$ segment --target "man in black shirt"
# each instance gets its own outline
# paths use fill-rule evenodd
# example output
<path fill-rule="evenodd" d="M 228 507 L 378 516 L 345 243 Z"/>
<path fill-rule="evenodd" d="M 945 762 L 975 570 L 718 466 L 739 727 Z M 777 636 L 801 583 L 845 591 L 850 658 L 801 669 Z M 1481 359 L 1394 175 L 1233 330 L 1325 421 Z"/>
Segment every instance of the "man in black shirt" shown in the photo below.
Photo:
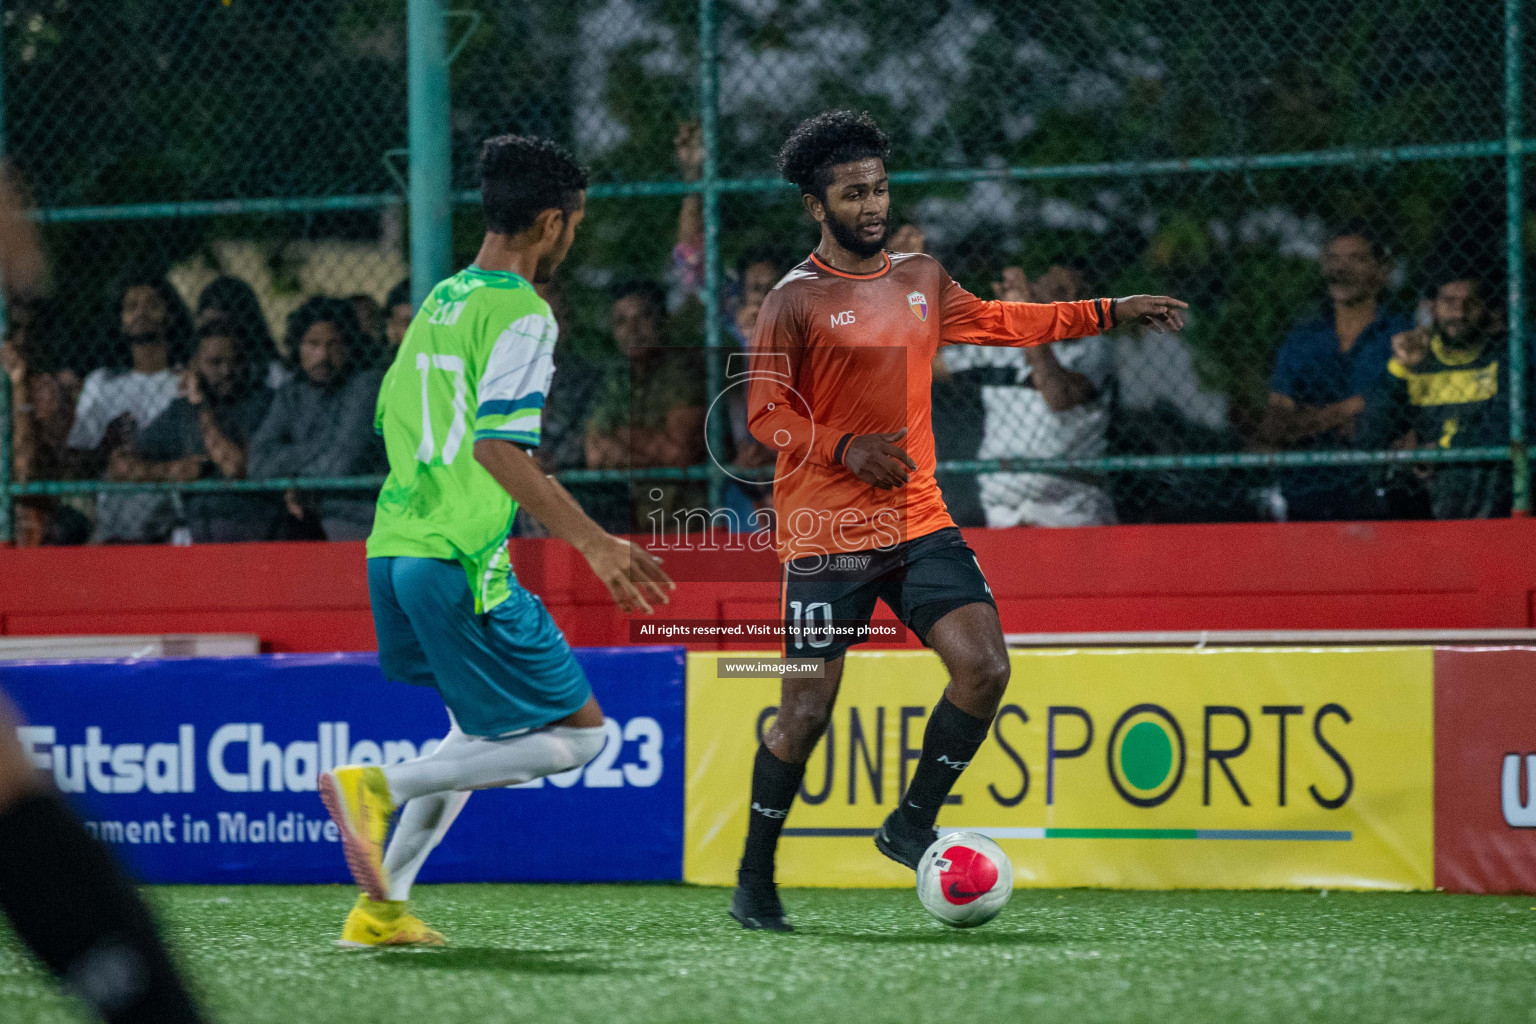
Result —
<path fill-rule="evenodd" d="M 270 401 L 271 391 L 251 378 L 246 359 L 251 349 L 242 342 L 240 327 L 227 320 L 214 320 L 199 331 L 197 351 L 182 381 L 179 397 L 137 436 L 132 453 L 119 459 L 119 478 L 179 480 L 245 478 L 249 439 L 261 423 Z M 275 496 L 258 494 L 192 493 L 185 497 L 185 514 L 192 540 L 198 543 L 264 540 L 271 536 L 278 511 Z"/>
<path fill-rule="evenodd" d="M 288 317 L 285 345 L 300 372 L 274 393 L 272 404 L 250 441 L 250 477 L 257 479 L 291 477 L 316 479 L 375 475 L 388 468 L 383 443 L 373 430 L 378 392 L 385 370 L 366 364 L 368 344 L 349 301 L 317 296 L 306 301 Z M 376 496 L 368 490 L 349 489 L 313 492 L 289 492 L 284 500 L 302 532 L 312 531 L 316 525 L 327 540 L 364 540 L 372 526 Z M 284 529 L 295 529 L 293 520 Z"/>
<path fill-rule="evenodd" d="M 1431 290 L 1433 321 L 1429 327 L 1396 334 L 1386 376 L 1367 402 L 1357 440 L 1363 448 L 1412 447 L 1448 450 L 1509 444 L 1508 341 L 1485 302 L 1486 286 L 1475 274 L 1454 271 L 1442 277 Z M 1506 462 L 1487 463 L 1444 463 L 1419 472 L 1427 481 L 1432 516 L 1437 519 L 1483 518 L 1509 515 L 1511 500 L 1510 468 Z"/>

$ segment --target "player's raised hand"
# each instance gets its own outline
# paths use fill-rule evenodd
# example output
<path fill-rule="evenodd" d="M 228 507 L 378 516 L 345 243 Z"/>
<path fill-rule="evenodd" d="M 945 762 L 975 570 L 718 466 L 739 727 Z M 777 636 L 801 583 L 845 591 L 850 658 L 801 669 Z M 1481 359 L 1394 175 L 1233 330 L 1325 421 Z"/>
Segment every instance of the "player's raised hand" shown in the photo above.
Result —
<path fill-rule="evenodd" d="M 681 123 L 673 139 L 675 154 L 680 171 L 685 181 L 696 181 L 701 176 L 705 156 L 702 138 L 702 127 L 698 120 L 688 120 Z"/>
<path fill-rule="evenodd" d="M 1135 295 L 1115 300 L 1115 316 L 1117 325 L 1133 321 L 1143 326 L 1152 328 L 1160 333 L 1175 333 L 1184 327 L 1184 319 L 1181 311 L 1189 308 L 1187 303 L 1167 296 Z"/>
<path fill-rule="evenodd" d="M 890 489 L 904 485 L 910 478 L 910 472 L 918 467 L 908 453 L 896 445 L 907 435 L 907 427 L 894 432 L 860 435 L 850 440 L 844 453 L 844 465 L 862 481 L 880 489 Z"/>
<path fill-rule="evenodd" d="M 615 536 L 604 534 L 598 542 L 582 551 L 594 573 L 606 586 L 619 609 L 627 613 L 652 614 L 653 604 L 667 604 L 675 584 L 662 569 L 659 560 L 639 545 Z"/>
<path fill-rule="evenodd" d="M 1392 355 L 1404 368 L 1411 369 L 1417 366 L 1429 352 L 1430 340 L 1428 331 L 1422 328 L 1415 328 L 1394 335 L 1391 340 Z"/>
<path fill-rule="evenodd" d="M 200 378 L 195 370 L 190 368 L 183 370 L 178 380 L 178 395 L 183 398 L 191 405 L 195 407 L 201 407 L 205 401 Z"/>

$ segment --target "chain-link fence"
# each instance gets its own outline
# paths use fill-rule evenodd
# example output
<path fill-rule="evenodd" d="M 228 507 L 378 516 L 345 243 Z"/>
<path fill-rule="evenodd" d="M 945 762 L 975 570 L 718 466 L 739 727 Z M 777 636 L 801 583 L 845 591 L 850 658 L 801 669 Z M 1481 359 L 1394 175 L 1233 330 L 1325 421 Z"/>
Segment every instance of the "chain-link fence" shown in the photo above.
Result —
<path fill-rule="evenodd" d="M 794 123 L 829 106 L 869 109 L 893 139 L 894 249 L 924 248 L 982 297 L 1017 266 L 1035 300 L 1160 291 L 1191 302 L 1188 328 L 1177 337 L 1127 331 L 1055 346 L 1043 360 L 1014 349 L 948 348 L 934 366 L 934 423 L 947 502 L 963 525 L 1501 515 L 1530 506 L 1524 451 L 1526 218 L 1521 167 L 1529 78 L 1522 41 L 1532 16 L 1521 0 L 1242 0 L 1106 0 L 1062 6 L 1006 0 L 579 0 L 557 5 L 464 0 L 450 23 L 454 266 L 470 262 L 481 237 L 473 161 L 481 138 L 504 131 L 546 134 L 571 146 L 594 172 L 586 226 L 551 298 L 563 330 L 541 455 L 611 529 L 643 527 L 659 508 L 702 502 L 745 512 L 764 504 L 761 454 L 729 415 L 644 458 L 618 441 L 701 412 L 724 386 L 765 287 L 812 249 L 816 235 L 772 158 Z M 350 537 L 365 529 L 381 457 L 366 427 L 409 257 L 404 190 L 408 66 L 404 0 L 127 0 L 103 7 L 72 0 L 16 0 L 3 6 L 3 142 L 40 220 L 52 278 L 46 297 L 12 301 L 1 477 L 21 541 Z M 643 373 L 624 352 L 701 348 Z"/>

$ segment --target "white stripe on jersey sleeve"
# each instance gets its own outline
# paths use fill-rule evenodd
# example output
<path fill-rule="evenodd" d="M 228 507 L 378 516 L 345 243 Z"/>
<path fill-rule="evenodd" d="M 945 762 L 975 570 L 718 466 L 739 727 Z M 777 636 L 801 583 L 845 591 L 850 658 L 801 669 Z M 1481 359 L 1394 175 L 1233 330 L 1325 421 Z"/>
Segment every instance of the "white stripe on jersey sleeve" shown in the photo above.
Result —
<path fill-rule="evenodd" d="M 477 401 L 482 406 L 492 402 L 514 402 L 545 394 L 554 370 L 553 353 L 559 329 L 553 319 L 539 314 L 528 314 L 510 324 L 496 339 L 477 389 Z"/>

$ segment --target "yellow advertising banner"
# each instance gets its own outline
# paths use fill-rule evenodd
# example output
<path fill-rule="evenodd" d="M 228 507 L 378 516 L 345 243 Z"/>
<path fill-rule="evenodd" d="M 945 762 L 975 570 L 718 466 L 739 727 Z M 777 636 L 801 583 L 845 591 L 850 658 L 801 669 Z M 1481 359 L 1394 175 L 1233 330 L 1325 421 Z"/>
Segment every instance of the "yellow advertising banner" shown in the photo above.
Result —
<path fill-rule="evenodd" d="M 1012 654 L 1012 681 L 993 729 L 939 817 L 940 830 L 972 829 L 993 837 L 1010 854 L 1018 886 L 1158 888 L 1344 888 L 1427 889 L 1433 887 L 1433 656 L 1430 648 L 1020 651 Z M 788 818 L 778 857 L 779 883 L 794 886 L 869 887 L 911 885 L 912 874 L 877 853 L 870 837 L 901 796 L 919 757 L 926 720 L 947 678 L 932 651 L 849 653 L 839 699 L 827 736 L 810 760 L 802 790 Z M 746 830 L 750 775 L 757 742 L 777 713 L 778 679 L 716 678 L 715 653 L 692 653 L 688 667 L 685 880 L 699 884 L 732 885 Z"/>

